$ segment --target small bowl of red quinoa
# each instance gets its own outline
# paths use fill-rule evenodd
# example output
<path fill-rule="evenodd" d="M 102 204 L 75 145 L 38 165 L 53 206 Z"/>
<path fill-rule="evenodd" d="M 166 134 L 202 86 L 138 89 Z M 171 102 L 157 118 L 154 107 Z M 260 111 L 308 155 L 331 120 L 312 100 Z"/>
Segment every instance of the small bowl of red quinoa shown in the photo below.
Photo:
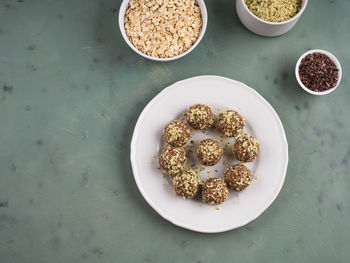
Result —
<path fill-rule="evenodd" d="M 309 51 L 308 51 L 301 56 L 297 62 L 295 70 L 296 78 L 300 86 L 307 92 L 313 95 L 324 95 L 328 94 L 332 92 L 338 87 L 341 80 L 342 75 L 342 71 L 341 66 L 338 60 L 334 55 L 327 51 L 318 49 L 314 49 Z"/>

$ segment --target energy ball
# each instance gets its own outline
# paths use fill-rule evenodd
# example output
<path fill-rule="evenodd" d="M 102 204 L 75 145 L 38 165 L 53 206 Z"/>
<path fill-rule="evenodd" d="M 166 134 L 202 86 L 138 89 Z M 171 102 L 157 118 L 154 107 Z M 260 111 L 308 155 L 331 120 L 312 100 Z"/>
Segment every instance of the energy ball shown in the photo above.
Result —
<path fill-rule="evenodd" d="M 219 114 L 216 126 L 218 131 L 226 137 L 235 137 L 241 133 L 242 133 L 245 122 L 245 120 L 240 114 L 233 110 L 227 110 Z"/>
<path fill-rule="evenodd" d="M 227 199 L 229 192 L 228 188 L 224 180 L 220 178 L 210 178 L 205 181 L 203 186 L 202 189 L 202 196 L 203 202 L 204 202 L 210 205 L 217 205 L 222 203 Z"/>
<path fill-rule="evenodd" d="M 200 177 L 195 173 L 191 171 L 183 171 L 183 172 L 177 175 L 172 179 L 174 192 L 179 196 L 183 198 L 184 199 L 191 199 L 195 197 L 198 192 L 200 185 Z"/>
<path fill-rule="evenodd" d="M 180 121 L 175 120 L 167 124 L 163 131 L 162 136 L 163 134 L 163 140 L 172 146 L 177 147 L 184 146 L 182 145 L 186 144 L 191 134 L 189 127 L 184 123 Z"/>
<path fill-rule="evenodd" d="M 166 174 L 171 175 L 175 175 L 184 170 L 187 161 L 186 154 L 184 149 L 180 147 L 177 148 L 172 146 L 167 146 L 162 152 L 159 158 L 159 164 L 162 171 Z"/>
<path fill-rule="evenodd" d="M 228 167 L 224 173 L 224 175 L 225 181 L 229 187 L 231 189 L 235 191 L 241 191 L 248 187 L 252 181 L 252 175 L 250 170 L 242 163 Z"/>
<path fill-rule="evenodd" d="M 199 160 L 200 163 L 207 166 L 211 166 L 215 165 L 219 161 L 223 154 L 223 151 L 218 142 L 212 139 L 207 139 L 200 141 L 196 149 L 197 156 Z"/>
<path fill-rule="evenodd" d="M 258 141 L 258 140 L 251 136 L 246 135 L 242 135 L 244 136 L 239 137 L 234 144 L 232 149 L 233 153 L 239 161 L 246 162 L 251 162 L 255 160 L 259 154 L 260 150 L 260 145 Z"/>
<path fill-rule="evenodd" d="M 195 104 L 190 107 L 185 114 L 186 118 L 187 121 L 190 126 L 195 129 L 204 130 L 212 126 L 214 122 L 214 115 L 211 107 L 206 105 L 200 104 Z"/>

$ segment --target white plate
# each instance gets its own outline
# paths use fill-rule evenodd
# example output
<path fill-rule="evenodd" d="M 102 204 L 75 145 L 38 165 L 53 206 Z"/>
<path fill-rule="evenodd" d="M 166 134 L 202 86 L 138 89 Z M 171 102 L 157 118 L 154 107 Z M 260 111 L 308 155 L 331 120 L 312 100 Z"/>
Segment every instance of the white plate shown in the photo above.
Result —
<path fill-rule="evenodd" d="M 242 83 L 222 77 L 214 76 L 200 76 L 177 82 L 165 89 L 149 102 L 142 112 L 136 124 L 131 144 L 131 163 L 136 183 L 145 200 L 164 218 L 178 226 L 199 232 L 212 233 L 227 231 L 244 225 L 257 218 L 263 211 L 267 209 L 277 196 L 283 184 L 288 164 L 288 145 L 282 124 L 278 116 L 270 104 L 254 90 Z M 249 187 L 238 195 L 231 190 L 228 200 L 218 206 L 211 206 L 204 204 L 197 200 L 184 200 L 174 195 L 171 186 L 170 180 L 162 176 L 161 172 L 157 167 L 158 163 L 157 159 L 163 145 L 161 135 L 164 126 L 171 120 L 178 119 L 189 106 L 196 103 L 211 105 L 216 113 L 227 108 L 236 110 L 245 117 L 246 121 L 245 131 L 259 139 L 261 146 L 261 153 L 256 161 L 248 165 L 254 174 L 255 179 Z M 202 172 L 202 179 L 206 178 L 208 170 L 222 178 L 223 171 L 230 165 L 221 163 L 209 168 Z M 208 135 L 196 132 L 196 139 Z M 229 164 L 238 163 L 233 160 Z M 215 135 L 212 131 L 209 136 Z"/>

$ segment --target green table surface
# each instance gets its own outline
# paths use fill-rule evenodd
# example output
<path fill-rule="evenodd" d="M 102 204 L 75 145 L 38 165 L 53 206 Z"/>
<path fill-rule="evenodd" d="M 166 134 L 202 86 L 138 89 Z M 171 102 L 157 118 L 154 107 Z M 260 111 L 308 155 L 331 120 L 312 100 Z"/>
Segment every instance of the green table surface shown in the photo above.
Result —
<path fill-rule="evenodd" d="M 121 1 L 103 0 L 46 1 L 32 0 L 0 0 L 0 263 L 22 262 L 202 262 L 349 262 L 350 250 L 350 142 L 350 94 L 349 83 L 350 53 L 350 0 L 311 0 L 298 23 L 289 33 L 277 38 L 266 38 L 255 35 L 244 28 L 237 17 L 233 0 L 206 0 L 209 19 L 205 37 L 194 51 L 185 57 L 169 63 L 152 62 L 137 55 L 125 43 L 118 29 L 117 16 Z M 148 205 L 139 192 L 133 178 L 129 157 L 130 142 L 134 126 L 141 111 L 151 98 L 170 84 L 189 77 L 207 74 L 224 76 L 246 83 L 266 98 L 279 114 L 288 138 L 290 160 L 285 183 L 277 199 L 258 219 L 239 229 L 219 234 L 201 234 L 177 227 L 162 218 Z M 335 54 L 343 66 L 343 77 L 340 87 L 330 95 L 320 97 L 309 95 L 298 86 L 294 76 L 295 63 L 301 54 L 312 48 L 325 49 Z"/>

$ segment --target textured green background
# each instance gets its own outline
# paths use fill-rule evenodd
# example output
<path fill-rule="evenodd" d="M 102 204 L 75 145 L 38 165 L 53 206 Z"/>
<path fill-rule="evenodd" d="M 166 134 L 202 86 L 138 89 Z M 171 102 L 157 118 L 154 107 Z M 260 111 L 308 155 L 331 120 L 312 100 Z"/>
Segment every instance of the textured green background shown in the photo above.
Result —
<path fill-rule="evenodd" d="M 117 18 L 120 1 L 74 0 L 70 1 L 0 0 L 0 263 L 21 262 L 214 262 L 349 262 L 350 244 L 349 228 L 350 210 L 350 142 L 350 91 L 348 87 L 350 60 L 350 0 L 310 0 L 305 12 L 293 30 L 279 38 L 265 38 L 252 34 L 241 25 L 236 14 L 234 1 L 206 0 L 209 18 L 207 32 L 201 43 L 191 54 L 177 61 L 166 63 L 151 62 L 137 55 L 125 44 L 118 29 Z M 290 162 L 284 186 L 275 202 L 263 215 L 245 227 L 221 234 L 200 234 L 179 228 L 164 220 L 150 208 L 139 193 L 133 178 L 129 160 L 129 145 L 135 122 L 142 109 L 153 96 L 170 84 L 181 79 L 204 74 L 221 75 L 244 82 L 255 89 L 267 99 L 277 111 L 284 125 L 290 148 Z M 343 79 L 340 87 L 332 94 L 322 97 L 308 95 L 298 85 L 294 76 L 294 68 L 297 58 L 310 48 L 321 48 L 333 52 L 339 59 L 343 67 Z"/>

